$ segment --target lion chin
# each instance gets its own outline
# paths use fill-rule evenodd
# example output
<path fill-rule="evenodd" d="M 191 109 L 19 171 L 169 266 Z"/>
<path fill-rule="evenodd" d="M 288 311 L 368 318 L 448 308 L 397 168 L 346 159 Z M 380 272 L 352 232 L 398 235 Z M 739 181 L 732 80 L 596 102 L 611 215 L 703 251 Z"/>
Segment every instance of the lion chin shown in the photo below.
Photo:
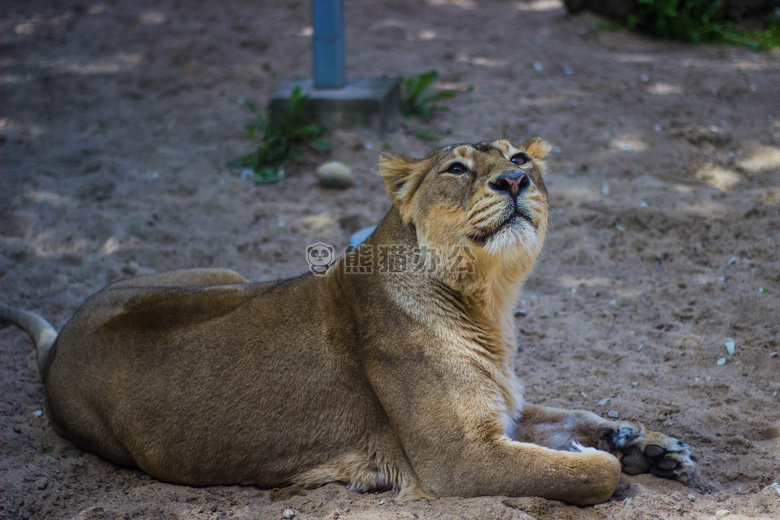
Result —
<path fill-rule="evenodd" d="M 305 256 L 315 272 L 287 280 L 253 284 L 233 271 L 221 269 L 181 270 L 116 282 L 89 298 L 58 334 L 42 317 L 0 305 L 0 317 L 20 325 L 35 339 L 51 425 L 78 446 L 118 464 L 138 468 L 160 480 L 193 485 L 244 484 L 271 488 L 291 484 L 311 487 L 339 480 L 356 490 L 396 489 L 400 499 L 487 495 L 536 496 L 584 505 L 606 501 L 616 489 L 622 469 L 633 474 L 645 472 L 685 481 L 695 466 L 687 445 L 635 423 L 605 420 L 589 412 L 563 410 L 525 403 L 513 363 L 518 344 L 512 311 L 521 283 L 530 272 L 544 242 L 548 211 L 543 160 L 551 147 L 537 137 L 516 146 L 505 140 L 443 147 L 420 159 L 382 153 L 379 167 L 393 205 L 371 236 L 329 266 L 333 248 L 322 243 L 310 247 Z"/>
<path fill-rule="evenodd" d="M 508 217 L 495 229 L 468 237 L 480 246 L 488 253 L 492 255 L 504 255 L 510 258 L 515 255 L 529 254 L 535 257 L 541 252 L 543 241 L 533 223 L 532 217 L 526 212 L 515 212 Z"/>

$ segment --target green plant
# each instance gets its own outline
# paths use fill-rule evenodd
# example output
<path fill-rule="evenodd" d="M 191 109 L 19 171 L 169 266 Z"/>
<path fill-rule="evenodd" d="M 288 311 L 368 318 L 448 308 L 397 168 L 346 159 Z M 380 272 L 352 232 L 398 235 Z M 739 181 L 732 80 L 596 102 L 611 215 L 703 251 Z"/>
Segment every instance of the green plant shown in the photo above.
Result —
<path fill-rule="evenodd" d="M 455 97 L 455 92 L 447 90 L 440 90 L 432 93 L 431 88 L 438 78 L 438 73 L 435 69 L 430 71 L 413 77 L 406 78 L 402 76 L 398 77 L 403 89 L 401 104 L 401 108 L 402 112 L 405 117 L 418 116 L 425 118 L 430 118 L 435 110 L 447 110 L 436 105 L 441 101 Z"/>
<path fill-rule="evenodd" d="M 289 162 L 299 160 L 302 146 L 309 146 L 320 151 L 328 150 L 327 142 L 323 139 L 326 129 L 322 126 L 305 122 L 305 110 L 309 95 L 302 95 L 300 87 L 296 87 L 292 92 L 287 110 L 279 117 L 278 121 L 272 121 L 268 114 L 261 112 L 252 102 L 246 102 L 245 106 L 256 118 L 256 122 L 245 126 L 249 140 L 260 140 L 256 150 L 228 163 L 228 168 L 248 168 L 254 172 L 256 184 L 276 182 L 284 175 L 284 166 Z"/>
<path fill-rule="evenodd" d="M 638 5 L 626 22 L 628 29 L 640 31 L 655 37 L 691 42 L 725 43 L 746 45 L 754 50 L 763 49 L 780 45 L 780 25 L 777 14 L 771 14 L 764 18 L 768 28 L 764 30 L 745 31 L 733 24 L 722 20 L 720 16 L 724 4 L 724 0 L 637 0 Z"/>

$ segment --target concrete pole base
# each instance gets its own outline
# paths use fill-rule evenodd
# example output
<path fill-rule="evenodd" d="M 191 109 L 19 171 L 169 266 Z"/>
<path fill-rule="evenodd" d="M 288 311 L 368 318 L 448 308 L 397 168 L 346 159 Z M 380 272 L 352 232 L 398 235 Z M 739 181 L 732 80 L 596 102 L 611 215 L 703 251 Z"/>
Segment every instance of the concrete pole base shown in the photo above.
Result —
<path fill-rule="evenodd" d="M 284 85 L 273 94 L 270 103 L 270 116 L 273 121 L 278 121 L 282 114 L 287 110 L 292 92 L 297 87 L 301 87 L 301 93 L 309 96 L 305 112 L 307 123 L 314 123 L 324 126 L 329 130 L 344 129 L 363 129 L 380 138 L 391 128 L 399 116 L 400 88 L 397 78 L 348 78 L 346 87 L 339 89 L 315 89 L 312 79 L 292 81 Z"/>

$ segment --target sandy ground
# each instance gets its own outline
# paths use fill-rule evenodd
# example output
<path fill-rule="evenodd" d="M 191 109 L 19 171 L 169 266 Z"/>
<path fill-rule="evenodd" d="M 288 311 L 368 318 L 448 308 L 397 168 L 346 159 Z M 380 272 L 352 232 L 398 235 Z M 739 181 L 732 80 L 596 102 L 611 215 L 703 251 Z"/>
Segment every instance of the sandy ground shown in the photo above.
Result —
<path fill-rule="evenodd" d="M 432 122 L 406 121 L 382 140 L 354 132 L 331 133 L 329 154 L 308 154 L 282 183 L 258 187 L 225 169 L 225 163 L 250 149 L 242 128 L 249 120 L 242 98 L 264 104 L 279 84 L 310 72 L 309 2 L 303 1 L 90 1 L 15 0 L 3 2 L 0 18 L 0 146 L 2 173 L 0 184 L 0 278 L 3 302 L 40 312 L 60 328 L 86 297 L 115 279 L 177 268 L 218 266 L 235 269 L 251 279 L 267 280 L 305 272 L 305 246 L 322 241 L 343 248 L 351 232 L 380 220 L 390 204 L 375 168 L 381 148 L 417 156 L 442 143 L 540 135 L 555 144 L 547 184 L 555 210 L 544 255 L 518 301 L 518 371 L 526 383 L 527 400 L 634 419 L 688 442 L 699 460 L 697 479 L 688 486 L 648 476 L 625 477 L 610 503 L 583 509 L 542 499 L 490 497 L 395 504 L 391 492 L 357 494 L 336 483 L 315 490 L 238 487 L 193 488 L 162 483 L 84 453 L 54 433 L 43 410 L 43 393 L 30 340 L 13 327 L 0 330 L 2 518 L 14 519 L 212 518 L 275 519 L 291 508 L 299 518 L 356 519 L 401 518 L 438 519 L 779 518 L 780 492 L 766 486 L 780 480 L 780 260 L 780 54 L 735 47 L 697 47 L 653 41 L 632 34 L 594 32 L 590 15 L 567 16 L 557 1 L 396 0 L 347 2 L 349 71 L 357 75 L 413 75 L 436 68 L 444 85 L 460 92 Z M 320 162 L 333 158 L 352 166 L 357 186 L 341 193 L 318 188 L 312 172 Z M 444 137 L 439 144 L 419 138 L 433 129 Z M 735 354 L 726 353 L 727 339 L 734 339 Z"/>

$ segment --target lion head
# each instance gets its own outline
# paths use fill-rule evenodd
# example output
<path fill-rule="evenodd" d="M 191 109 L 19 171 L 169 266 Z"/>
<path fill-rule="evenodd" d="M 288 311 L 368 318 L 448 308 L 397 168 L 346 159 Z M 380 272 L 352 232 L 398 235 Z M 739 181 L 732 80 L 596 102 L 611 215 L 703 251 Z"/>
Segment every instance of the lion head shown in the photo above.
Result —
<path fill-rule="evenodd" d="M 486 290 L 496 296 L 505 293 L 513 298 L 540 253 L 547 227 L 548 209 L 547 193 L 543 180 L 544 160 L 551 147 L 538 137 L 516 146 L 505 140 L 445 146 L 419 160 L 398 154 L 383 153 L 380 159 L 380 171 L 392 200 L 406 224 L 414 225 L 419 245 L 437 250 L 440 264 L 436 269 L 438 276 L 461 289 L 475 291 Z M 452 262 L 462 260 L 465 254 L 473 261 L 472 269 L 464 270 Z"/>

